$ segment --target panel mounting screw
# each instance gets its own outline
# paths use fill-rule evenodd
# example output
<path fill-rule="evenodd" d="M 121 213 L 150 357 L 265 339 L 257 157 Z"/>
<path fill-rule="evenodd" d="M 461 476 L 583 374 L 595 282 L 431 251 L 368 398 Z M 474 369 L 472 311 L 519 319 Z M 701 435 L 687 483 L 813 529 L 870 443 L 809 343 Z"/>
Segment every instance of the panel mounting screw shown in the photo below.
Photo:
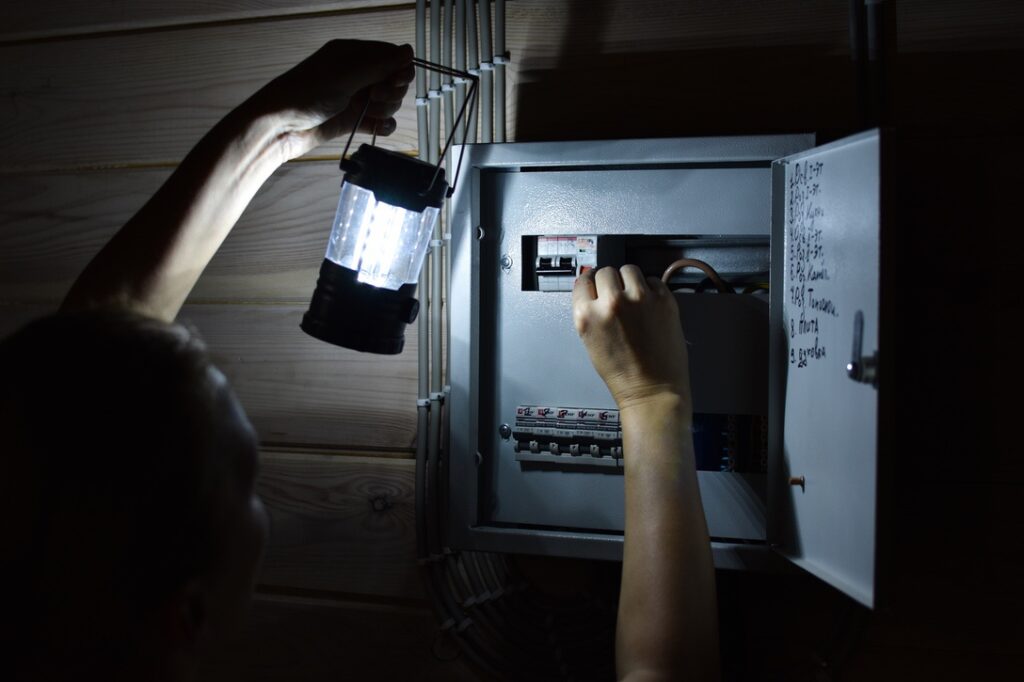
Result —
<path fill-rule="evenodd" d="M 792 486 L 799 486 L 803 491 L 805 488 L 805 476 L 792 476 L 788 478 L 788 483 Z"/>
<path fill-rule="evenodd" d="M 513 259 L 507 254 L 503 254 L 500 260 L 500 265 L 502 269 L 507 271 L 510 270 L 513 264 Z"/>
<path fill-rule="evenodd" d="M 506 423 L 504 423 L 499 426 L 499 434 L 502 439 L 507 440 L 511 437 L 512 433 L 512 428 Z"/>

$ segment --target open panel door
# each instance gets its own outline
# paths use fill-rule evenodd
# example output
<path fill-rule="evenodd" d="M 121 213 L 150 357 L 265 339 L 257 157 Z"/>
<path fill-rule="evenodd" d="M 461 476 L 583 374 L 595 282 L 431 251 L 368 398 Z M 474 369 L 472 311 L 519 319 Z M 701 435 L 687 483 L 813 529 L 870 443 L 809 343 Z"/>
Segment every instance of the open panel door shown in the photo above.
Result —
<path fill-rule="evenodd" d="M 877 374 L 880 298 L 880 132 L 870 131 L 776 161 L 773 166 L 770 405 L 771 417 L 768 516 L 768 540 L 781 555 L 871 608 L 875 605 L 878 477 L 878 379 Z"/>

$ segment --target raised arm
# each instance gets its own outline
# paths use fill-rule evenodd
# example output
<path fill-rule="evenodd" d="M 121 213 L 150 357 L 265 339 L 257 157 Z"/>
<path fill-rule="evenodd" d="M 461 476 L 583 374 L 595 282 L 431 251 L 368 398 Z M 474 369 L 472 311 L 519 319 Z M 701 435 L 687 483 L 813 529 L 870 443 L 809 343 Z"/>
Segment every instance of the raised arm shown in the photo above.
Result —
<path fill-rule="evenodd" d="M 574 322 L 594 365 L 618 404 L 624 439 L 625 492 L 626 515 L 622 580 L 616 637 L 616 662 L 619 679 L 635 682 L 650 680 L 714 680 L 719 678 L 718 624 L 715 579 L 710 544 L 698 487 L 691 430 L 692 414 L 687 355 L 675 300 L 668 288 L 656 277 L 645 280 L 639 268 L 628 264 L 621 269 L 607 268 L 581 275 L 573 291 Z"/>
<path fill-rule="evenodd" d="M 377 42 L 331 41 L 306 60 L 274 80 L 223 118 L 191 151 L 155 195 L 122 227 L 75 281 L 63 304 L 63 310 L 96 307 L 125 309 L 172 321 L 203 271 L 261 185 L 278 166 L 351 129 L 369 97 L 370 101 L 361 130 L 386 135 L 395 130 L 395 114 L 414 75 L 411 47 Z"/>

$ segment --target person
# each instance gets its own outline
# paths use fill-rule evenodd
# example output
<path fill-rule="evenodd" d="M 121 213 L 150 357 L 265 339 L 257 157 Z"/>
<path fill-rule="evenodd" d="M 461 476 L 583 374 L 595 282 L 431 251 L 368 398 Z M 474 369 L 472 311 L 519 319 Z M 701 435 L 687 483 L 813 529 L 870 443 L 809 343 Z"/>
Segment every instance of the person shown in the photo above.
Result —
<path fill-rule="evenodd" d="M 259 187 L 282 164 L 351 129 L 365 108 L 360 130 L 386 136 L 395 130 L 395 114 L 414 76 L 412 48 L 376 42 L 333 41 L 241 103 L 201 139 L 152 198 L 116 233 L 74 282 L 58 314 L 33 322 L 0 343 L 0 428 L 2 432 L 0 495 L 4 527 L 3 565 L 13 592 L 5 604 L 5 679 L 177 680 L 192 677 L 203 654 L 238 626 L 249 600 L 267 532 L 267 519 L 254 489 L 258 440 L 237 399 L 195 335 L 173 321 L 194 284 Z"/>
<path fill-rule="evenodd" d="M 670 680 L 718 680 L 719 660 L 716 587 L 711 548 L 698 485 L 692 433 L 692 407 L 687 353 L 675 298 L 660 278 L 645 278 L 637 265 L 584 272 L 573 289 L 573 321 L 594 365 L 619 407 L 622 432 L 625 487 L 624 553 L 615 647 L 618 678 L 632 682 Z"/>
<path fill-rule="evenodd" d="M 7 664 L 15 679 L 189 679 L 203 654 L 239 625 L 247 605 L 266 538 L 266 515 L 254 490 L 258 440 L 237 399 L 195 335 L 173 321 L 198 278 L 259 187 L 278 166 L 351 129 L 365 107 L 361 130 L 387 136 L 414 74 L 411 47 L 364 41 L 332 41 L 232 110 L 190 152 L 162 187 L 92 260 L 72 286 L 58 314 L 36 321 L 0 343 L 0 427 L 4 432 L 2 496 L 5 533 L 4 563 L 21 589 L 11 599 L 4 618 L 15 637 Z M 594 364 L 620 406 L 626 453 L 626 539 L 616 651 L 619 676 L 627 680 L 712 679 L 717 675 L 717 635 L 713 570 L 694 469 L 685 349 L 672 295 L 658 282 L 644 280 L 636 267 L 608 268 L 581 277 L 574 292 L 574 321 Z"/>

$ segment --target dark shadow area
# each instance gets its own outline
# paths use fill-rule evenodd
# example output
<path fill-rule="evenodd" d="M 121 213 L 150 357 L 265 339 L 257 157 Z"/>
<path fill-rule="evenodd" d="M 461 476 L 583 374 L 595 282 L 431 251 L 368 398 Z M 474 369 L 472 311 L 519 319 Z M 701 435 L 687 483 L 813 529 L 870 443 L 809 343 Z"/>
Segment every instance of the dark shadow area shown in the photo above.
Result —
<path fill-rule="evenodd" d="M 853 127 L 855 119 L 853 75 L 849 59 L 829 53 L 826 47 L 764 47 L 728 49 L 664 51 L 624 54 L 564 56 L 557 69 L 521 71 L 517 107 L 517 138 L 522 141 L 617 139 L 705 135 L 818 132 L 824 137 L 836 137 Z"/>

